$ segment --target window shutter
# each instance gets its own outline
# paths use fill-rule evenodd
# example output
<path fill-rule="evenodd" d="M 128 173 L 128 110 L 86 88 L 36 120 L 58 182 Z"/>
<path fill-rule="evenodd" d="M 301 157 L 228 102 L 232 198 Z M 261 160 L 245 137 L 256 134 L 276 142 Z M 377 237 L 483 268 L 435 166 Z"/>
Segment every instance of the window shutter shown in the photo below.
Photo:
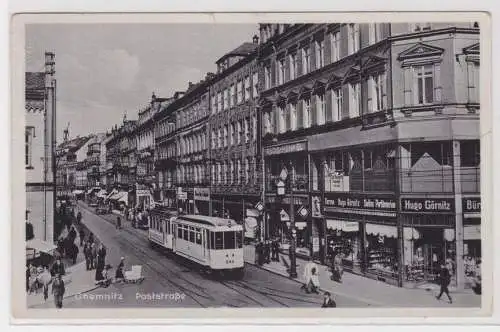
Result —
<path fill-rule="evenodd" d="M 370 111 L 367 106 L 367 90 L 368 82 L 369 81 L 365 80 L 360 82 L 359 87 L 358 97 L 360 102 L 359 109 L 359 116 L 363 116 L 365 114 L 370 112 Z"/>
<path fill-rule="evenodd" d="M 412 68 L 410 67 L 405 67 L 404 70 L 404 104 L 407 105 L 411 105 L 412 103 L 412 92 L 413 82 L 414 84 L 412 77 Z"/>
<path fill-rule="evenodd" d="M 303 128 L 303 117 L 304 109 L 303 100 L 301 99 L 299 100 L 298 100 L 296 105 L 297 109 L 297 127 L 299 128 Z"/>
<path fill-rule="evenodd" d="M 346 119 L 349 118 L 349 107 L 350 101 L 349 86 L 350 85 L 346 84 L 342 86 L 343 101 L 342 106 L 342 119 Z"/>
<path fill-rule="evenodd" d="M 441 103 L 442 99 L 442 89 L 441 82 L 440 65 L 441 64 L 438 63 L 434 64 L 434 101 L 437 103 Z"/>
<path fill-rule="evenodd" d="M 290 130 L 291 128 L 291 111 L 290 104 L 286 104 L 285 109 L 285 131 Z"/>
<path fill-rule="evenodd" d="M 348 54 L 348 36 L 349 38 L 348 24 L 346 24 L 340 28 L 340 58 L 346 57 Z"/>
<path fill-rule="evenodd" d="M 325 97 L 324 95 L 326 108 L 325 122 L 327 122 L 327 123 L 332 121 L 333 106 L 332 103 L 332 95 L 333 93 L 331 89 L 328 89 L 325 93 Z"/>
<path fill-rule="evenodd" d="M 374 83 L 372 75 L 371 77 L 370 75 L 368 79 L 365 83 L 366 85 L 366 89 L 367 93 L 365 93 L 365 95 L 367 99 L 367 112 L 365 113 L 369 113 L 372 112 L 373 108 L 373 103 Z"/>
<path fill-rule="evenodd" d="M 309 49 L 310 51 L 310 68 L 308 69 L 308 73 L 314 71 L 316 68 L 316 58 L 317 48 L 316 50 L 317 45 L 316 41 L 313 41 L 310 45 Z"/>
<path fill-rule="evenodd" d="M 276 65 L 276 61 L 275 59 L 271 61 L 271 82 L 270 87 L 275 87 L 273 86 L 277 85 L 276 83 L 276 71 L 277 67 Z M 243 89 L 244 91 L 244 86 Z"/>
<path fill-rule="evenodd" d="M 366 47 L 370 45 L 370 24 L 359 24 L 360 33 L 361 47 L 362 48 Z"/>
<path fill-rule="evenodd" d="M 310 119 L 309 119 L 311 127 L 316 125 L 317 123 L 318 116 L 317 115 L 318 109 L 317 104 L 318 100 L 318 96 L 316 94 L 312 94 L 311 92 L 310 97 Z"/>
<path fill-rule="evenodd" d="M 290 79 L 290 57 L 291 56 L 287 55 L 285 57 L 285 79 L 284 77 L 285 82 L 288 82 Z"/>
<path fill-rule="evenodd" d="M 299 48 L 297 51 L 296 55 L 297 57 L 297 70 L 296 68 L 297 73 L 297 77 L 302 75 L 303 72 L 302 67 L 302 60 L 303 50 Z"/>
<path fill-rule="evenodd" d="M 331 38 L 332 34 L 330 33 L 326 34 L 325 33 L 324 42 L 324 64 L 327 65 L 331 63 L 331 46 L 332 48 L 331 42 L 332 42 Z"/>

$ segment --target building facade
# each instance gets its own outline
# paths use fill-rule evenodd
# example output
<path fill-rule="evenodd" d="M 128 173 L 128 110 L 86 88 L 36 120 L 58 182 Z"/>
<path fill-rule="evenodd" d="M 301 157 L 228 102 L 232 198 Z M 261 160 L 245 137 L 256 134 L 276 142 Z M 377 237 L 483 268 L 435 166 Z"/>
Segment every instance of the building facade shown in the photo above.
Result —
<path fill-rule="evenodd" d="M 142 209 L 146 207 L 150 207 L 154 202 L 154 194 L 157 188 L 157 183 L 155 167 L 155 129 L 154 116 L 158 113 L 165 107 L 168 100 L 165 98 L 158 98 L 153 94 L 149 105 L 139 112 L 136 129 L 137 149 L 137 155 L 136 200 L 136 206 Z M 158 196 L 156 200 L 160 198 Z"/>
<path fill-rule="evenodd" d="M 207 80 L 203 80 L 196 84 L 189 83 L 188 88 L 183 96 L 169 105 L 175 115 L 176 123 L 175 139 L 176 143 L 177 206 L 187 213 L 210 215 L 210 210 L 209 201 L 207 197 L 209 194 L 209 169 L 208 165 L 209 159 L 209 146 L 208 142 L 209 138 L 208 129 L 209 105 L 209 90 Z"/>
<path fill-rule="evenodd" d="M 105 133 L 99 133 L 91 136 L 87 144 L 86 158 L 84 164 L 86 172 L 86 189 L 89 189 L 101 186 L 101 180 L 102 176 L 101 172 L 102 150 L 104 141 L 107 136 Z"/>
<path fill-rule="evenodd" d="M 184 95 L 184 92 L 176 92 L 169 102 L 161 107 L 159 112 L 155 114 L 154 118 L 155 128 L 155 168 L 157 175 L 157 186 L 158 190 L 155 195 L 155 199 L 165 206 L 171 208 L 175 209 L 177 205 L 177 151 L 176 130 L 177 126 L 176 113 L 173 107 L 168 107 L 173 103 Z"/>
<path fill-rule="evenodd" d="M 257 106 L 259 93 L 258 64 L 257 60 L 258 46 L 258 37 L 254 36 L 253 43 L 244 43 L 237 48 L 226 54 L 217 61 L 217 73 L 210 82 L 210 117 L 209 121 L 210 143 L 210 174 L 206 174 L 210 181 L 210 198 L 213 214 L 230 217 L 240 223 L 244 222 L 248 211 L 255 222 L 259 212 L 255 210 L 255 206 L 262 198 L 262 174 Z"/>
<path fill-rule="evenodd" d="M 343 252 L 345 267 L 354 272 L 401 286 L 435 280 L 440 263 L 449 260 L 453 262 L 454 281 L 461 288 L 464 283 L 464 255 L 480 256 L 479 209 L 479 29 L 472 24 L 349 24 L 291 25 L 261 24 L 260 76 L 263 86 L 260 98 L 266 177 L 266 204 L 270 217 L 268 233 L 282 237 L 285 246 L 290 236 L 287 224 L 292 213 L 296 223 L 298 253 L 325 261 L 334 252 Z M 285 185 L 285 195 L 276 195 L 279 182 Z"/>
<path fill-rule="evenodd" d="M 56 117 L 55 112 L 55 98 L 54 53 L 45 53 L 45 72 L 25 72 L 25 160 L 26 194 L 26 222 L 33 225 L 33 238 L 50 243 L 54 242 L 54 221 L 56 187 L 55 144 Z"/>

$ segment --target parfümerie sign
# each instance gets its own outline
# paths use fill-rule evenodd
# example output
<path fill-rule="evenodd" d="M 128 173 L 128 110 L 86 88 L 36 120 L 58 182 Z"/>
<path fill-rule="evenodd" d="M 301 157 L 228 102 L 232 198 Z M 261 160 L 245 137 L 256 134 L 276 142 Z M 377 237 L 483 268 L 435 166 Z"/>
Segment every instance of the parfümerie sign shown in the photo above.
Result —
<path fill-rule="evenodd" d="M 379 211 L 396 211 L 397 207 L 396 202 L 393 198 L 388 198 L 360 195 L 325 194 L 324 203 L 324 207 L 330 207 L 352 209 L 376 210 Z"/>
<path fill-rule="evenodd" d="M 404 212 L 416 212 L 421 213 L 421 212 L 444 213 L 450 213 L 454 211 L 454 205 L 453 199 L 449 199 L 445 198 L 441 199 L 426 199 L 402 198 L 401 201 L 401 210 Z"/>

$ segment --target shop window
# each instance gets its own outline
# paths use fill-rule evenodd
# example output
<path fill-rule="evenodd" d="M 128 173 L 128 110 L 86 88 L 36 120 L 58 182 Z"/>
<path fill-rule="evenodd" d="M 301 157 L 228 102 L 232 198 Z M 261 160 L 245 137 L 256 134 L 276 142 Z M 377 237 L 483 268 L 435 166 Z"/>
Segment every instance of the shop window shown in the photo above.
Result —
<path fill-rule="evenodd" d="M 480 164 L 480 142 L 476 140 L 474 141 L 462 141 L 460 144 L 461 167 L 478 167 Z"/>
<path fill-rule="evenodd" d="M 414 166 L 418 162 L 424 162 L 428 160 L 431 160 L 442 166 L 448 166 L 452 165 L 452 148 L 450 142 L 436 142 L 432 143 L 411 143 L 411 165 Z"/>

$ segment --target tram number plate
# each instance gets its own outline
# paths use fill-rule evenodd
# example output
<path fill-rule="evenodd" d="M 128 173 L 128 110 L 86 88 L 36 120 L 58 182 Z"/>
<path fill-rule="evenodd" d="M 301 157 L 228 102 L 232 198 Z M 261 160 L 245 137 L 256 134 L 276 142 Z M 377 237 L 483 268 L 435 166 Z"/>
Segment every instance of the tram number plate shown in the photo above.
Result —
<path fill-rule="evenodd" d="M 226 260 L 226 264 L 234 264 L 234 260 L 228 259 L 230 260 Z"/>

